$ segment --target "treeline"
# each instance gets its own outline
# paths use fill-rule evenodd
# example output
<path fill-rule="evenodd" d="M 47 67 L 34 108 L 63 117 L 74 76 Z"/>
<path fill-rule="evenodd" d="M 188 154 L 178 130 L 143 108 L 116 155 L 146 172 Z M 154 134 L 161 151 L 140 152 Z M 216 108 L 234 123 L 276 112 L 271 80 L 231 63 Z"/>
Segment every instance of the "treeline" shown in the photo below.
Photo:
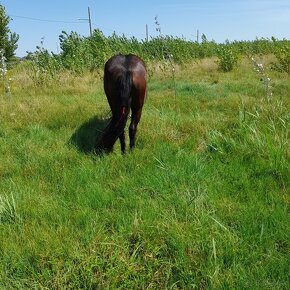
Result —
<path fill-rule="evenodd" d="M 63 31 L 59 38 L 61 52 L 58 54 L 51 53 L 41 45 L 37 47 L 36 52 L 28 53 L 27 57 L 35 67 L 36 73 L 46 72 L 53 74 L 60 70 L 69 70 L 78 73 L 82 73 L 88 70 L 93 70 L 102 68 L 106 60 L 111 56 L 118 53 L 130 53 L 137 54 L 146 61 L 150 61 L 159 62 L 167 60 L 180 64 L 208 57 L 217 57 L 220 69 L 224 71 L 229 71 L 234 68 L 237 63 L 240 56 L 249 56 L 269 54 L 273 54 L 278 58 L 277 69 L 290 73 L 290 44 L 289 40 L 278 40 L 274 38 L 268 39 L 257 39 L 253 41 L 230 41 L 220 44 L 212 40 L 210 42 L 204 34 L 200 43 L 176 37 L 168 36 L 161 36 L 152 38 L 148 41 L 140 40 L 134 37 L 129 38 L 113 34 L 107 37 L 99 30 L 94 30 L 92 37 L 85 37 L 80 35 L 75 32 L 67 33 Z"/>

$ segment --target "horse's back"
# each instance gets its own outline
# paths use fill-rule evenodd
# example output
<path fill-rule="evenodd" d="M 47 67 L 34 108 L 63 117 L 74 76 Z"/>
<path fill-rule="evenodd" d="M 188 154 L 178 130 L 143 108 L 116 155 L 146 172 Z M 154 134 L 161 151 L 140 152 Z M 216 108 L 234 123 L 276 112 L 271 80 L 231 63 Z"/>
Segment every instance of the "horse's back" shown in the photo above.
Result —
<path fill-rule="evenodd" d="M 118 77 L 123 74 L 128 72 L 128 71 L 132 73 L 133 77 L 135 75 L 142 76 L 146 79 L 146 68 L 145 64 L 142 59 L 135 55 L 131 54 L 127 55 L 123 55 L 119 54 L 112 57 L 106 62 L 105 67 L 105 75 L 110 74 L 113 79 Z"/>

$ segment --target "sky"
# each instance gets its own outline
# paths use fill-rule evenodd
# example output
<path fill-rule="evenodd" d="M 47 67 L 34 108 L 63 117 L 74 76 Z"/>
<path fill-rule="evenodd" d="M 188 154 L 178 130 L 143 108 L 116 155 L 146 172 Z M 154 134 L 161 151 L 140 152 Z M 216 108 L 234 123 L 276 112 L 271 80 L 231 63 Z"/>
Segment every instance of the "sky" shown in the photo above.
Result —
<path fill-rule="evenodd" d="M 197 29 L 200 35 L 205 34 L 208 40 L 213 40 L 220 42 L 238 40 L 253 40 L 257 38 L 269 38 L 273 36 L 280 39 L 285 38 L 290 40 L 290 0 L 153 0 L 140 1 L 126 0 L 119 1 L 108 0 L 104 1 L 86 0 L 0 0 L 0 4 L 4 6 L 7 14 L 12 18 L 9 24 L 10 30 L 19 34 L 18 48 L 16 52 L 16 56 L 25 56 L 27 51 L 35 51 L 37 46 L 44 38 L 44 47 L 50 51 L 59 52 L 59 36 L 63 30 L 68 32 L 74 31 L 84 36 L 89 36 L 88 7 L 90 7 L 92 23 L 93 28 L 101 29 L 106 36 L 111 35 L 114 31 L 120 35 L 124 34 L 128 37 L 134 36 L 141 40 L 146 38 L 146 23 L 148 27 L 149 37 L 157 36 L 155 21 L 157 15 L 162 34 L 183 37 L 189 40 L 197 40 Z"/>

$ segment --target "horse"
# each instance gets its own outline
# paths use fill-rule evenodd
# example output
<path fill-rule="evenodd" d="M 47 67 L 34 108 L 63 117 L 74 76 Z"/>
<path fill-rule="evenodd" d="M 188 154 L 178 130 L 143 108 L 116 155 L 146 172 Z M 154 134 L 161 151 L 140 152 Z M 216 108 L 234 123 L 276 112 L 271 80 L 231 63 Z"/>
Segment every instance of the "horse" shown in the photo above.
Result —
<path fill-rule="evenodd" d="M 111 120 L 99 142 L 96 144 L 96 152 L 111 152 L 116 141 L 119 138 L 121 146 L 121 151 L 123 155 L 126 149 L 125 138 L 125 128 L 130 110 L 131 108 L 131 122 L 129 127 L 130 149 L 132 150 L 135 146 L 135 141 L 138 124 L 140 120 L 145 99 L 147 83 L 146 78 L 147 73 L 145 64 L 143 60 L 134 54 L 124 55 L 118 54 L 110 58 L 106 63 L 104 69 L 104 90 L 111 110 L 112 116 Z"/>

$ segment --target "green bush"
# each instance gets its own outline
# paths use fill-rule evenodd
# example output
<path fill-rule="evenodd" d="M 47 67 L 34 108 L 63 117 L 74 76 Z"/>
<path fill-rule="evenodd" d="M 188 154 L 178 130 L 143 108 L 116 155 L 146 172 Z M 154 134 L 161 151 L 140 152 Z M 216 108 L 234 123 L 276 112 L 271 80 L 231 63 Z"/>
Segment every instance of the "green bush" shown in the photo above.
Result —
<path fill-rule="evenodd" d="M 34 60 L 34 70 L 33 77 L 41 83 L 52 77 L 55 73 L 61 69 L 69 70 L 77 74 L 81 74 L 89 70 L 95 70 L 102 69 L 105 63 L 112 55 L 120 53 L 125 54 L 133 53 L 138 55 L 147 62 L 161 63 L 168 62 L 169 57 L 174 63 L 181 64 L 188 63 L 208 57 L 218 57 L 218 66 L 219 70 L 226 72 L 233 70 L 237 66 L 240 55 L 250 56 L 259 54 L 261 55 L 273 53 L 277 59 L 277 63 L 272 66 L 277 70 L 289 73 L 290 59 L 290 48 L 289 41 L 285 40 L 267 39 L 257 39 L 253 41 L 237 41 L 231 42 L 227 41 L 223 44 L 219 44 L 214 41 L 208 41 L 204 34 L 201 43 L 185 40 L 187 39 L 170 36 L 160 36 L 152 38 L 147 41 L 143 40 L 139 40 L 134 37 L 128 38 L 124 35 L 120 36 L 114 33 L 110 36 L 106 37 L 100 30 L 94 30 L 92 37 L 84 37 L 75 32 L 66 33 L 64 30 L 59 37 L 61 51 L 58 55 L 50 53 L 41 46 L 37 48 L 36 52 L 29 54 L 30 59 Z"/>
<path fill-rule="evenodd" d="M 226 45 L 222 45 L 217 49 L 217 53 L 218 61 L 217 61 L 219 69 L 224 72 L 228 72 L 233 70 L 237 65 L 239 56 L 238 55 L 237 51 L 228 43 Z"/>
<path fill-rule="evenodd" d="M 62 66 L 61 60 L 59 56 L 54 54 L 50 54 L 47 49 L 43 49 L 43 39 L 40 46 L 38 46 L 36 51 L 28 54 L 27 58 L 29 62 L 28 64 L 30 77 L 33 81 L 35 85 L 40 85 L 40 86 L 48 84 L 50 81 L 54 81 L 58 72 L 62 69 L 63 65 Z"/>
<path fill-rule="evenodd" d="M 290 72 L 290 41 L 285 39 L 281 41 L 276 40 L 278 39 L 272 38 L 274 45 L 274 54 L 277 60 L 277 61 L 275 64 L 274 62 L 272 68 L 280 72 L 286 72 L 289 76 Z"/>

